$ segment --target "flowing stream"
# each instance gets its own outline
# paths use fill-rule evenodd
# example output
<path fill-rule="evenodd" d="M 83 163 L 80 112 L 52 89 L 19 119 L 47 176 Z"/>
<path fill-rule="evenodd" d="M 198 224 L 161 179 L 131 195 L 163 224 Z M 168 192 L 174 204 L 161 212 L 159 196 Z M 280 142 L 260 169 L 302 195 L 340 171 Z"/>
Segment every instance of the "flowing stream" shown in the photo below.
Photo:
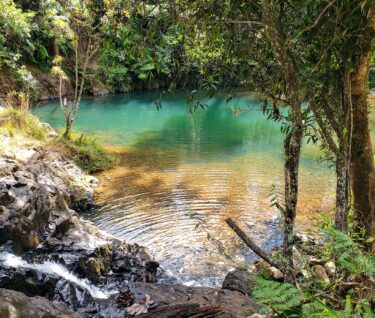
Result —
<path fill-rule="evenodd" d="M 57 277 L 62 278 L 86 290 L 90 293 L 93 298 L 102 299 L 106 299 L 110 296 L 111 292 L 104 291 L 93 285 L 87 280 L 79 278 L 62 265 L 54 262 L 49 262 L 49 261 L 41 263 L 29 263 L 23 260 L 19 257 L 13 254 L 5 252 L 6 253 L 0 253 L 0 262 L 3 266 L 18 269 L 16 268 L 20 268 L 36 270 L 43 273 Z"/>
<path fill-rule="evenodd" d="M 77 130 L 87 133 L 92 133 L 120 156 L 119 166 L 99 174 L 101 184 L 96 193 L 96 201 L 101 207 L 85 216 L 103 229 L 120 238 L 146 246 L 160 263 L 163 269 L 184 284 L 219 286 L 228 270 L 236 265 L 219 252 L 218 240 L 237 264 L 255 259 L 255 255 L 245 247 L 225 223 L 226 217 L 231 217 L 241 225 L 247 233 L 267 250 L 281 243 L 281 236 L 278 225 L 279 213 L 274 207 L 270 207 L 270 198 L 276 195 L 282 198 L 283 178 L 283 136 L 279 129 L 281 124 L 267 120 L 261 110 L 261 103 L 253 96 L 244 94 L 228 102 L 225 95 L 203 100 L 209 107 L 197 110 L 192 117 L 189 113 L 184 94 L 180 93 L 173 98 L 164 100 L 160 111 L 156 110 L 154 101 L 159 98 L 159 92 L 141 92 L 83 100 L 75 124 Z M 305 143 L 301 160 L 299 201 L 297 223 L 299 230 L 308 231 L 314 229 L 320 216 L 320 211 L 332 211 L 334 196 L 334 173 L 324 164 L 317 161 L 321 154 L 317 146 Z M 57 102 L 39 107 L 33 112 L 56 128 L 63 127 L 63 117 Z M 191 213 L 197 213 L 193 219 Z"/>

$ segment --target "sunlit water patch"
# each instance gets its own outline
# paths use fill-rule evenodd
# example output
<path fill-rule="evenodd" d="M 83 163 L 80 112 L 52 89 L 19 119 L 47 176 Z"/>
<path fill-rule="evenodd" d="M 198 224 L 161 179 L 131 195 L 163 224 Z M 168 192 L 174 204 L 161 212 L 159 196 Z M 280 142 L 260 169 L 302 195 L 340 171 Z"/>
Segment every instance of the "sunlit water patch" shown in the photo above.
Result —
<path fill-rule="evenodd" d="M 275 208 L 270 207 L 270 188 L 273 184 L 281 192 L 283 184 L 283 136 L 280 131 L 280 124 L 267 120 L 254 97 L 245 95 L 226 103 L 225 95 L 205 100 L 209 107 L 205 109 L 198 109 L 194 116 L 188 114 L 188 109 L 182 94 L 163 102 L 163 110 L 157 111 L 153 102 L 160 96 L 158 92 L 141 93 L 83 100 L 74 128 L 84 132 L 93 133 L 120 155 L 120 166 L 99 174 L 101 184 L 96 193 L 96 201 L 101 207 L 86 215 L 100 227 L 120 238 L 147 246 L 166 272 L 176 277 L 180 283 L 199 285 L 220 285 L 227 271 L 235 265 L 219 252 L 215 240 L 220 241 L 229 255 L 238 263 L 255 259 L 255 255 L 247 249 L 225 224 L 225 218 L 231 217 L 238 222 L 251 237 L 268 250 L 281 242 L 281 236 L 278 225 L 279 215 Z M 300 189 L 298 216 L 298 226 L 300 230 L 312 230 L 319 217 L 319 210 L 332 210 L 334 190 L 334 174 L 324 164 L 318 163 L 319 152 L 317 147 L 309 144 L 304 146 L 301 162 Z M 63 118 L 57 102 L 38 108 L 35 112 L 40 118 L 56 127 L 63 127 Z M 199 227 L 195 230 L 197 220 L 189 216 L 194 211 L 204 222 L 205 228 Z M 236 117 L 236 108 L 242 108 L 248 110 Z"/>

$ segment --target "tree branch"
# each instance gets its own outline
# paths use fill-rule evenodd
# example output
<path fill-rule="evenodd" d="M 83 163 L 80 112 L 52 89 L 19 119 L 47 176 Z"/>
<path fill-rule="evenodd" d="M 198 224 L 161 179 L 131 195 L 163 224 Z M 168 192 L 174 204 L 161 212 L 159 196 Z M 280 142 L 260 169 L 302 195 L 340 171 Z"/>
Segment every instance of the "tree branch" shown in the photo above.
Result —
<path fill-rule="evenodd" d="M 339 156 L 339 150 L 335 142 L 327 128 L 327 125 L 324 123 L 322 118 L 318 111 L 318 110 L 316 106 L 315 101 L 311 100 L 310 103 L 310 108 L 312 111 L 321 131 L 321 133 L 323 137 L 326 141 L 330 148 L 335 154 L 337 156 Z"/>
<path fill-rule="evenodd" d="M 304 33 L 316 27 L 318 24 L 320 20 L 324 14 L 330 7 L 331 6 L 337 1 L 335 0 L 334 0 L 329 3 L 328 4 L 321 12 L 313 24 L 307 27 L 300 32 L 299 32 L 295 38 L 295 39 L 299 37 Z"/>

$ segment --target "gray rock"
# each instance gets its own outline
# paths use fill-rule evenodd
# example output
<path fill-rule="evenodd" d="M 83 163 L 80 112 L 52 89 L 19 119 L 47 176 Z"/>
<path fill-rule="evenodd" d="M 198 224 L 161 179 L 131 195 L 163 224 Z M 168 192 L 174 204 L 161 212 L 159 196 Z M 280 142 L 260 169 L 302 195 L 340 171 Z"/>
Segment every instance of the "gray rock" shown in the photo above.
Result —
<path fill-rule="evenodd" d="M 55 138 L 59 136 L 55 129 L 49 124 L 47 123 L 41 123 L 41 125 L 47 133 L 47 137 L 51 138 Z"/>
<path fill-rule="evenodd" d="M 270 270 L 272 274 L 273 279 L 278 280 L 276 281 L 280 281 L 283 280 L 284 276 L 282 272 L 278 269 L 275 267 L 271 266 L 270 269 Z"/>
<path fill-rule="evenodd" d="M 55 304 L 42 297 L 28 297 L 24 294 L 16 291 L 0 289 L 0 317 L 5 318 L 19 318 L 23 317 L 34 318 L 46 317 L 67 318 L 78 318 L 83 317 L 69 308 L 62 304 Z"/>
<path fill-rule="evenodd" d="M 94 179 L 87 176 L 76 166 L 60 154 L 31 149 L 23 152 L 33 154 L 30 158 L 23 160 L 8 159 L 0 158 L 0 203 L 1 207 L 0 218 L 0 244 L 10 240 L 15 242 L 21 249 L 26 250 L 37 246 L 43 238 L 51 234 L 51 230 L 57 231 L 55 235 L 60 237 L 70 229 L 71 219 L 77 214 L 68 207 L 75 201 L 80 201 L 83 206 L 91 202 L 93 189 L 97 184 Z M 83 192 L 87 196 L 82 196 Z M 80 225 L 76 222 L 76 227 Z M 55 226 L 50 225 L 55 222 Z M 76 186 L 71 187 L 72 183 Z"/>
<path fill-rule="evenodd" d="M 298 249 L 297 247 L 293 246 L 293 265 L 295 273 L 298 274 L 302 273 L 302 270 L 307 266 L 308 260 Z"/>
<path fill-rule="evenodd" d="M 245 295 L 249 295 L 250 294 L 253 287 L 256 276 L 257 275 L 253 272 L 249 271 L 246 270 L 236 269 L 227 274 L 223 282 L 222 287 L 224 289 L 235 291 L 237 291 Z"/>
<path fill-rule="evenodd" d="M 294 241 L 297 243 L 308 245 L 316 245 L 318 241 L 317 240 L 314 236 L 306 234 L 296 233 L 294 235 Z"/>

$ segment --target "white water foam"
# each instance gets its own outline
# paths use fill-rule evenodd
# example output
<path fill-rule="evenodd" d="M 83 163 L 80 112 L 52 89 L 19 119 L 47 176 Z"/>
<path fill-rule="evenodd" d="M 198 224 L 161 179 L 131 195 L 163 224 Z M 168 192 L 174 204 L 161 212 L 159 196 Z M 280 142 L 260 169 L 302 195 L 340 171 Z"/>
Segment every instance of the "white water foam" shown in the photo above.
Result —
<path fill-rule="evenodd" d="M 13 254 L 9 253 L 0 253 L 0 262 L 5 266 L 15 268 L 23 268 L 34 269 L 50 275 L 61 277 L 68 281 L 73 283 L 88 291 L 92 297 L 99 299 L 107 299 L 111 294 L 110 292 L 102 291 L 97 287 L 91 284 L 88 280 L 79 278 L 68 270 L 67 268 L 59 264 L 52 262 L 48 261 L 40 264 L 36 263 L 32 264 L 27 262 L 23 260 L 19 257 Z"/>

